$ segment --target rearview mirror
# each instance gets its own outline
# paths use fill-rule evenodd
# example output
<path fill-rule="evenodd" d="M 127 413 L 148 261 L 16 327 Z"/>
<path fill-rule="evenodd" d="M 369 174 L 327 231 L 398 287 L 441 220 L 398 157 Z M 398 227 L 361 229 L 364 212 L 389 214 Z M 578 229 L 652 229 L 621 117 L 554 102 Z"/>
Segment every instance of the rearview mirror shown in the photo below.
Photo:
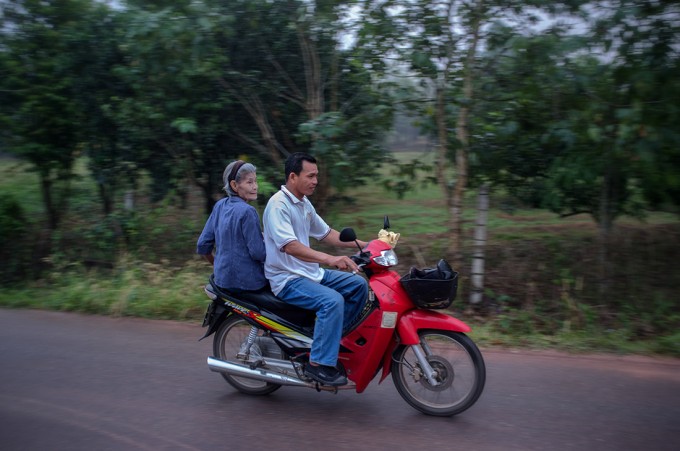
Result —
<path fill-rule="evenodd" d="M 351 228 L 343 228 L 340 233 L 339 237 L 340 241 L 345 242 L 352 242 L 356 240 L 357 238 L 355 231 Z"/>

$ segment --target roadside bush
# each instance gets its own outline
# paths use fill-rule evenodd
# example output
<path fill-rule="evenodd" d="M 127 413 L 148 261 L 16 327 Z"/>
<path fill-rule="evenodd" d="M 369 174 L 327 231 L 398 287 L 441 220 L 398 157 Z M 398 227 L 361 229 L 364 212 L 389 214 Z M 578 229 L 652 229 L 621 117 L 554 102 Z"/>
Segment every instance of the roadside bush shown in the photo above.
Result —
<path fill-rule="evenodd" d="M 108 215 L 70 215 L 59 230 L 52 232 L 52 244 L 49 260 L 53 268 L 71 264 L 82 265 L 89 268 L 115 268 L 122 256 L 127 255 L 144 262 L 155 263 L 170 261 L 174 265 L 182 265 L 195 254 L 195 244 L 203 225 L 204 217 L 187 210 L 179 209 L 162 203 L 158 205 L 146 205 L 135 211 L 120 210 Z"/>
<path fill-rule="evenodd" d="M 29 266 L 30 248 L 28 248 L 27 236 L 31 225 L 27 223 L 23 209 L 20 204 L 12 195 L 6 194 L 0 194 L 0 261 L 2 261 L 2 265 L 0 265 L 0 280 L 4 283 L 15 281 L 21 279 L 25 274 Z"/>

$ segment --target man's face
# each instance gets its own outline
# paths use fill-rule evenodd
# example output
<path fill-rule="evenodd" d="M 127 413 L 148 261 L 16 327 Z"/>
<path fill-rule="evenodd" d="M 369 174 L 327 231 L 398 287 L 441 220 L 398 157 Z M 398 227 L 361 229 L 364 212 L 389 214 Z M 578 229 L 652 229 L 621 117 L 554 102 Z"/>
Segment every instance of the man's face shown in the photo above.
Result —
<path fill-rule="evenodd" d="M 316 164 L 307 161 L 303 161 L 302 169 L 299 175 L 291 174 L 292 190 L 293 194 L 300 198 L 303 196 L 309 196 L 313 194 L 318 183 L 318 169 Z"/>

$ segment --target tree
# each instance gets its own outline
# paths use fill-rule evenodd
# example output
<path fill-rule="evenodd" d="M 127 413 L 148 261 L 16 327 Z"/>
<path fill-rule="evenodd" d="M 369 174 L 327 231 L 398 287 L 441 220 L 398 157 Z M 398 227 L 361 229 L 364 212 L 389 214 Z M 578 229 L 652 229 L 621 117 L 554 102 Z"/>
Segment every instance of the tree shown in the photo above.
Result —
<path fill-rule="evenodd" d="M 587 211 L 596 221 L 600 229 L 601 295 L 608 290 L 608 252 L 610 235 L 615 219 L 624 214 L 642 216 L 646 201 L 664 197 L 658 190 L 677 192 L 680 134 L 677 129 L 678 83 L 675 76 L 680 58 L 678 54 L 680 8 L 662 3 L 621 0 L 617 2 L 594 2 L 590 9 L 595 11 L 591 32 L 591 53 L 604 52 L 600 58 L 584 58 L 578 60 L 579 83 L 587 103 L 579 108 L 580 113 L 568 125 L 576 138 L 564 157 L 558 159 L 549 176 L 552 189 L 547 203 L 552 209 L 564 215 Z M 577 172 L 581 183 L 573 184 Z"/>
<path fill-rule="evenodd" d="M 282 170 L 282 158 L 292 151 L 312 151 L 322 162 L 326 177 L 322 177 L 324 185 L 342 189 L 342 183 L 358 183 L 375 169 L 375 165 L 360 164 L 367 152 L 374 151 L 373 160 L 380 160 L 380 149 L 376 145 L 391 120 L 389 105 L 377 94 L 370 76 L 351 52 L 338 50 L 337 36 L 315 21 L 319 17 L 330 17 L 330 23 L 336 20 L 335 5 L 321 2 L 313 8 L 306 2 L 274 2 L 249 0 L 229 2 L 193 2 L 175 9 L 131 10 L 126 55 L 129 60 L 122 70 L 135 93 L 122 103 L 120 119 L 128 132 L 148 155 L 143 160 L 154 162 L 148 168 L 168 180 L 167 171 L 180 168 L 204 189 L 209 210 L 225 160 L 245 154 Z M 323 210 L 330 189 L 319 188 L 316 193 L 318 209 Z M 341 177 L 333 176 L 353 161 L 358 163 Z M 172 154 L 171 165 L 158 164 L 167 160 L 161 154 Z"/>
<path fill-rule="evenodd" d="M 396 2 L 396 21 L 402 30 L 401 53 L 410 70 L 427 84 L 428 90 L 425 94 L 431 101 L 429 108 L 438 142 L 438 162 L 436 170 L 436 177 L 441 188 L 451 218 L 449 251 L 454 255 L 454 265 L 462 265 L 462 226 L 463 200 L 469 177 L 470 127 L 472 111 L 476 98 L 475 90 L 480 46 L 487 39 L 486 35 L 491 22 L 502 13 L 508 11 L 519 13 L 522 5 L 511 1 L 472 1 L 446 0 L 434 1 Z M 455 179 L 449 175 L 451 166 L 455 167 Z"/>
<path fill-rule="evenodd" d="M 53 230 L 57 228 L 68 203 L 71 181 L 73 177 L 73 163 L 79 152 L 81 113 L 74 101 L 77 88 L 73 76 L 77 62 L 72 56 L 77 50 L 81 23 L 78 19 L 83 12 L 88 10 L 91 2 L 84 0 L 65 0 L 56 5 L 49 1 L 24 0 L 5 2 L 2 27 L 4 72 L 1 104 L 3 121 L 8 127 L 4 134 L 6 150 L 30 161 L 38 174 L 49 227 Z"/>
<path fill-rule="evenodd" d="M 222 173 L 227 162 L 247 152 L 231 136 L 234 130 L 248 130 L 249 126 L 242 118 L 242 113 L 236 110 L 234 100 L 222 91 L 217 81 L 217 72 L 229 62 L 220 45 L 219 37 L 232 34 L 230 14 L 218 15 L 204 4 L 198 2 L 193 4 L 178 4 L 174 7 L 160 7 L 152 5 L 141 8 L 131 7 L 124 12 L 126 27 L 122 40 L 124 62 L 116 67 L 115 71 L 129 88 L 129 93 L 112 99 L 111 110 L 121 130 L 121 142 L 130 157 L 131 171 L 147 170 L 154 182 L 153 200 L 160 200 L 172 190 L 184 200 L 188 180 L 200 187 L 204 195 L 206 214 L 211 211 L 222 183 Z"/>
<path fill-rule="evenodd" d="M 366 69 L 363 48 L 358 45 L 342 50 L 337 38 L 348 30 L 343 22 L 346 18 L 347 7 L 355 2 L 338 2 L 318 1 L 313 5 L 303 6 L 305 12 L 297 22 L 298 38 L 303 58 L 306 93 L 298 102 L 304 102 L 307 120 L 300 128 L 302 138 L 311 144 L 311 151 L 320 158 L 320 182 L 315 193 L 322 213 L 325 209 L 325 203 L 330 194 L 331 182 L 338 191 L 343 191 L 346 187 L 363 183 L 363 178 L 373 174 L 377 165 L 384 160 L 385 150 L 382 143 L 393 118 L 391 100 L 384 89 L 375 89 L 379 78 L 374 76 L 377 64 L 371 61 L 372 72 Z M 365 164 L 368 155 L 372 164 Z"/>
<path fill-rule="evenodd" d="M 478 79 L 480 95 L 477 104 L 472 145 L 473 162 L 472 171 L 477 179 L 492 181 L 494 185 L 504 187 L 512 195 L 528 205 L 537 208 L 542 206 L 548 172 L 556 158 L 565 152 L 565 145 L 571 141 L 569 130 L 564 125 L 571 114 L 569 104 L 583 96 L 575 82 L 577 78 L 572 70 L 571 55 L 584 47 L 581 38 L 568 36 L 559 25 L 539 34 L 518 34 L 514 29 L 498 25 L 493 31 L 481 64 L 485 68 Z"/>
<path fill-rule="evenodd" d="M 613 75 L 615 87 L 623 93 L 619 103 L 614 106 L 619 125 L 617 133 L 617 145 L 629 146 L 630 158 L 646 200 L 653 206 L 664 202 L 676 205 L 680 205 L 680 131 L 677 126 L 680 115 L 680 81 L 677 76 L 680 60 L 678 49 L 680 45 L 680 8 L 677 4 L 670 2 L 620 0 L 612 5 L 606 2 L 595 2 L 603 16 L 593 24 L 592 35 L 596 42 L 602 42 L 603 48 L 615 50 Z"/>
<path fill-rule="evenodd" d="M 402 39 L 398 39 L 401 59 L 406 62 L 410 71 L 421 80 L 426 87 L 423 96 L 427 103 L 424 111 L 431 117 L 433 131 L 438 140 L 438 162 L 436 170 L 436 177 L 441 188 L 451 218 L 449 252 L 453 254 L 456 265 L 462 264 L 462 231 L 463 199 L 470 180 L 469 163 L 471 148 L 471 127 L 476 115 L 475 111 L 481 75 L 480 53 L 493 38 L 494 29 L 504 22 L 506 27 L 521 28 L 536 22 L 539 8 L 544 6 L 542 2 L 520 2 L 512 0 L 443 0 L 439 1 L 391 2 L 396 12 L 394 16 Z"/>
<path fill-rule="evenodd" d="M 121 40 L 126 24 L 122 14 L 106 5 L 94 2 L 91 9 L 80 13 L 81 25 L 72 54 L 75 63 L 72 74 L 76 88 L 74 100 L 83 113 L 80 130 L 90 169 L 98 190 L 103 212 L 107 216 L 114 212 L 115 199 L 120 187 L 134 184 L 135 173 L 134 156 L 126 143 L 127 139 L 116 116 L 117 102 L 131 94 L 131 89 L 116 70 L 123 62 Z"/>
<path fill-rule="evenodd" d="M 229 66 L 218 75 L 220 84 L 246 111 L 260 132 L 259 140 L 240 131 L 235 131 L 240 140 L 267 154 L 276 165 L 293 150 L 311 151 L 320 161 L 321 176 L 315 195 L 317 208 L 323 213 L 332 188 L 342 190 L 344 185 L 357 184 L 374 172 L 376 164 L 364 164 L 367 154 L 374 163 L 381 161 L 384 151 L 378 144 L 391 123 L 391 105 L 375 88 L 376 82 L 365 67 L 361 51 L 353 48 L 342 49 L 339 39 L 348 5 L 354 2 L 288 2 L 242 2 L 233 11 L 238 40 L 228 40 Z M 353 171 L 345 171 L 349 165 Z"/>
<path fill-rule="evenodd" d="M 503 43 L 506 57 L 486 84 L 485 124 L 480 126 L 478 144 L 482 165 L 492 172 L 485 172 L 515 192 L 529 192 L 528 199 L 547 206 L 562 215 L 590 213 L 599 225 L 603 236 L 608 234 L 615 219 L 622 214 L 640 215 L 645 202 L 671 201 L 666 194 L 677 187 L 677 178 L 668 174 L 677 170 L 673 155 L 677 155 L 678 134 L 676 130 L 678 83 L 671 73 L 677 69 L 678 57 L 672 46 L 677 43 L 677 13 L 655 7 L 635 8 L 636 2 L 622 1 L 615 5 L 609 2 L 597 9 L 597 3 L 592 1 L 584 11 L 596 18 L 586 35 L 576 36 L 556 27 L 536 36 L 513 36 Z M 489 53 L 489 59 L 499 60 L 498 53 Z"/>
<path fill-rule="evenodd" d="M 678 69 L 678 8 L 670 5 L 622 0 L 618 2 L 590 2 L 581 9 L 587 32 L 579 36 L 555 26 L 538 36 L 513 36 L 503 44 L 509 57 L 498 66 L 487 92 L 504 102 L 486 102 L 486 117 L 490 119 L 480 128 L 485 133 L 479 133 L 480 164 L 492 171 L 487 173 L 516 192 L 530 193 L 532 200 L 563 216 L 585 213 L 591 215 L 598 225 L 600 235 L 601 289 L 606 291 L 607 245 L 615 219 L 623 215 L 642 216 L 646 207 L 663 202 L 672 202 L 666 193 L 677 192 L 678 134 L 675 124 L 677 120 L 678 82 L 671 74 Z M 498 60 L 497 54 L 489 57 Z"/>

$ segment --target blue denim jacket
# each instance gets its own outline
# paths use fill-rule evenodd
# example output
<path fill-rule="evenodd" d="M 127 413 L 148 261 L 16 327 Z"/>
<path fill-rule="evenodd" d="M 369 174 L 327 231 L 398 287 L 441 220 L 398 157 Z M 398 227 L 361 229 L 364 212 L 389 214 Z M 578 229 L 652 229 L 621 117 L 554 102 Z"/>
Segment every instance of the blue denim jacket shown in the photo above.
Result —
<path fill-rule="evenodd" d="M 197 254 L 208 255 L 215 249 L 214 271 L 216 285 L 229 290 L 257 290 L 267 285 L 267 280 L 264 275 L 265 248 L 259 218 L 256 209 L 239 197 L 233 196 L 222 199 L 216 203 L 197 242 Z"/>

